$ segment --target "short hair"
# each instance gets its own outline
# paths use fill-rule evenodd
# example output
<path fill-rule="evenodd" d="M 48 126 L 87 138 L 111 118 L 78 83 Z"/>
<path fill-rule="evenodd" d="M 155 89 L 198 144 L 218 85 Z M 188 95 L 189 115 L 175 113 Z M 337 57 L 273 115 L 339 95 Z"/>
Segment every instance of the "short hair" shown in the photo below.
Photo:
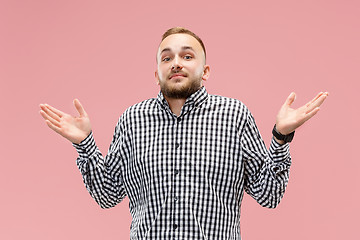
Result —
<path fill-rule="evenodd" d="M 193 36 L 200 44 L 203 49 L 205 57 L 206 60 L 206 52 L 204 44 L 200 37 L 196 35 L 196 34 L 189 30 L 185 28 L 181 27 L 174 27 L 169 29 L 162 35 L 162 39 L 161 42 L 167 37 L 174 34 L 187 34 Z"/>

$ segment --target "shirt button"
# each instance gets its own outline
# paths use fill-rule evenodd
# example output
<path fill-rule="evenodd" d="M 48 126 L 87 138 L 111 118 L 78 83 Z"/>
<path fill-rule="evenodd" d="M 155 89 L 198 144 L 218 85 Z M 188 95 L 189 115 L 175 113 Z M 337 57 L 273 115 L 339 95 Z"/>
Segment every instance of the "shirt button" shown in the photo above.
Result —
<path fill-rule="evenodd" d="M 180 144 L 178 143 L 176 143 L 175 146 L 176 149 L 179 148 Z"/>
<path fill-rule="evenodd" d="M 176 195 L 174 198 L 175 202 L 179 201 L 178 200 L 178 197 Z"/>
<path fill-rule="evenodd" d="M 179 170 L 177 169 L 175 169 L 174 173 L 175 171 L 175 175 L 178 175 L 179 174 Z"/>
<path fill-rule="evenodd" d="M 181 118 L 179 116 L 177 119 L 178 124 L 180 121 L 181 123 Z"/>
<path fill-rule="evenodd" d="M 177 223 L 176 225 L 175 223 L 173 226 L 174 229 L 177 229 L 178 227 Z"/>

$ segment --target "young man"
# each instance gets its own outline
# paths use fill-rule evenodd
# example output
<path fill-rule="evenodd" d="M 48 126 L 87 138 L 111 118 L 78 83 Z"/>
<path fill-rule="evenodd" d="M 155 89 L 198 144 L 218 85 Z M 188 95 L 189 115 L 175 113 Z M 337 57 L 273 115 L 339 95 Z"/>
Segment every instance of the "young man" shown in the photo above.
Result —
<path fill-rule="evenodd" d="M 155 76 L 161 90 L 156 98 L 146 100 L 128 108 L 119 119 L 108 153 L 104 159 L 95 143 L 88 115 L 78 100 L 73 103 L 81 116 L 73 117 L 46 104 L 41 104 L 41 114 L 50 128 L 72 142 L 79 154 L 77 163 L 87 188 L 91 195 L 102 208 L 113 207 L 128 195 L 132 218 L 130 239 L 240 239 L 240 208 L 244 190 L 263 206 L 273 208 L 277 206 L 284 193 L 287 184 L 291 162 L 288 143 L 292 140 L 294 130 L 316 114 L 329 93 L 319 93 L 312 101 L 296 110 L 290 107 L 296 96 L 292 92 L 278 113 L 272 141 L 269 150 L 267 150 L 251 114 L 244 104 L 237 100 L 208 94 L 202 83 L 209 78 L 210 68 L 206 63 L 206 53 L 204 45 L 200 38 L 185 28 L 171 28 L 164 34 L 157 53 L 157 68 Z"/>

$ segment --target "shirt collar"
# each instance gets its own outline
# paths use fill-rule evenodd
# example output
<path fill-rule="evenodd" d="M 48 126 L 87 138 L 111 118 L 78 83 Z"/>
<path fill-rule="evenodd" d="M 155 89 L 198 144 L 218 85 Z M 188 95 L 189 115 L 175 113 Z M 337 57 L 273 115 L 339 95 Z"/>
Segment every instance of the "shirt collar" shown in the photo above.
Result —
<path fill-rule="evenodd" d="M 189 105 L 193 105 L 196 107 L 200 106 L 208 97 L 208 93 L 203 85 L 201 88 L 187 98 L 185 103 L 184 106 Z M 160 91 L 157 96 L 157 99 L 161 106 L 164 107 L 169 107 L 169 106 L 162 92 Z"/>

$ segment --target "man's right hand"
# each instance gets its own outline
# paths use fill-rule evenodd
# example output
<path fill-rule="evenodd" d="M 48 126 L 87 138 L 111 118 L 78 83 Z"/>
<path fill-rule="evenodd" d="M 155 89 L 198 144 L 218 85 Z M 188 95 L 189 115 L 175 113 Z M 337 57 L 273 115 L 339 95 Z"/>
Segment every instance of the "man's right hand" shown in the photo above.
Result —
<path fill-rule="evenodd" d="M 46 124 L 53 130 L 59 134 L 73 143 L 79 144 L 83 140 L 91 133 L 91 127 L 90 120 L 87 114 L 78 99 L 75 99 L 73 102 L 80 116 L 74 117 L 59 110 L 47 104 L 40 104 L 40 108 L 41 108 L 40 112 L 41 116 L 45 119 Z"/>

